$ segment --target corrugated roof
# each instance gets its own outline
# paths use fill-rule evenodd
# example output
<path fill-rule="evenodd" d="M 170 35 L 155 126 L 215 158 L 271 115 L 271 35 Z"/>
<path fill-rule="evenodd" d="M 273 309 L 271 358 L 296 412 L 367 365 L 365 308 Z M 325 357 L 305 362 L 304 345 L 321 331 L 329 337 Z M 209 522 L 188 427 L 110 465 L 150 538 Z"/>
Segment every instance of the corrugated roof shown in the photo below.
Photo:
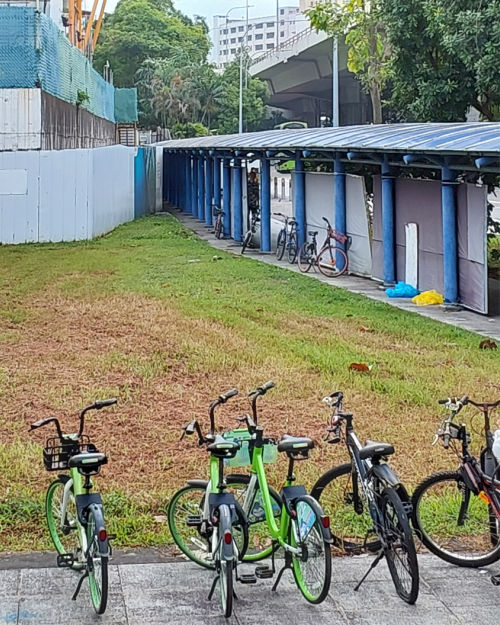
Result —
<path fill-rule="evenodd" d="M 275 130 L 251 133 L 213 136 L 179 140 L 168 142 L 165 147 L 173 149 L 204 149 L 227 150 L 237 149 L 249 151 L 276 150 L 299 150 L 376 152 L 427 153 L 456 155 L 461 154 L 478 156 L 500 154 L 500 122 L 478 122 L 474 123 L 419 123 L 349 126 L 333 128 Z"/>

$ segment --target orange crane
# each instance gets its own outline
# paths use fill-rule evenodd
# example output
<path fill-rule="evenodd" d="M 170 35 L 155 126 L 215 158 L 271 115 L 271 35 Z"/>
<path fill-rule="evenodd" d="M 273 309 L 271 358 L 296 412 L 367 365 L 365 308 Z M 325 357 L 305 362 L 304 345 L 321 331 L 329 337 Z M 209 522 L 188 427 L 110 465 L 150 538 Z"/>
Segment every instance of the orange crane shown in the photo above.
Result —
<path fill-rule="evenodd" d="M 85 54 L 91 56 L 96 46 L 101 27 L 107 0 L 93 0 L 93 4 L 90 13 L 82 11 L 82 0 L 68 0 L 68 16 L 67 21 L 68 33 L 68 37 L 71 43 Z M 99 14 L 97 20 L 95 18 L 99 7 Z"/>

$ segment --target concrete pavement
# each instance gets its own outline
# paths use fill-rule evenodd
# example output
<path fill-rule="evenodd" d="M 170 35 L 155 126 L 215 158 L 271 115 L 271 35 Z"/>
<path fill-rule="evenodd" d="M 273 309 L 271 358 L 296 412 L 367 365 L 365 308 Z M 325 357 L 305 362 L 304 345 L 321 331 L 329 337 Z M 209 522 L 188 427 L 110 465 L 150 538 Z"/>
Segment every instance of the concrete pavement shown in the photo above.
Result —
<path fill-rule="evenodd" d="M 276 625 L 387 625 L 403 622 L 408 625 L 497 625 L 500 612 L 500 589 L 492 585 L 489 578 L 500 566 L 487 571 L 462 569 L 449 565 L 430 555 L 419 557 L 421 580 L 420 596 L 415 606 L 408 606 L 396 595 L 385 561 L 381 562 L 358 592 L 354 592 L 354 587 L 370 564 L 371 557 L 333 558 L 331 591 L 328 597 L 319 607 L 308 604 L 295 586 L 291 572 L 286 572 L 276 593 L 271 592 L 273 580 L 261 580 L 255 585 L 235 585 L 236 597 L 233 617 L 227 620 L 222 617 L 217 589 L 211 602 L 206 600 L 214 574 L 186 561 L 137 564 L 114 564 L 110 566 L 110 597 L 108 609 L 103 617 L 98 617 L 91 606 L 88 584 L 84 583 L 76 603 L 71 600 L 79 574 L 66 569 L 42 568 L 3 569 L 0 558 L 0 624 L 23 625 L 85 625 L 99 622 L 105 625 L 251 625 L 255 624 Z M 245 566 L 248 573 L 254 568 Z"/>

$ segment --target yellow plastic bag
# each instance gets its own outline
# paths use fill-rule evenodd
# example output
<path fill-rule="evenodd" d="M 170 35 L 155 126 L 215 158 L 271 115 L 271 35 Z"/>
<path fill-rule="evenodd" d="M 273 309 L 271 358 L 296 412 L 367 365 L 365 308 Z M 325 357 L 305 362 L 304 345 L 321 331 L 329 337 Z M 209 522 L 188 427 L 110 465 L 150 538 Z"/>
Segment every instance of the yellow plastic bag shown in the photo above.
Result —
<path fill-rule="evenodd" d="M 443 296 L 434 290 L 428 290 L 430 291 L 425 291 L 416 296 L 412 298 L 412 302 L 419 306 L 434 305 L 439 305 L 444 303 L 444 299 Z"/>

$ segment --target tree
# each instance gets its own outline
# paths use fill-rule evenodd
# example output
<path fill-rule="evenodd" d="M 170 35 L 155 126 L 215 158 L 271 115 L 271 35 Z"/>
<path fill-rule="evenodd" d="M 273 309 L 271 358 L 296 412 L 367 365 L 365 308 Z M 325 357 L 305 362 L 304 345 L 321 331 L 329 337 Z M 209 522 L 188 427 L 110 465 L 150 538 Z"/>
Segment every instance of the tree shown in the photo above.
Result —
<path fill-rule="evenodd" d="M 413 0 L 407 3 L 396 0 L 381 0 L 385 20 L 392 51 L 390 73 L 393 89 L 391 104 L 403 120 L 429 121 L 465 121 L 468 108 L 475 108 L 485 120 L 500 119 L 500 75 L 498 71 L 498 60 L 500 56 L 500 0 Z"/>
<path fill-rule="evenodd" d="M 106 17 L 94 55 L 94 64 L 99 71 L 108 60 L 114 73 L 114 83 L 120 87 L 135 86 L 135 73 L 147 59 L 155 59 L 168 57 L 181 49 L 187 54 L 191 61 L 201 63 L 205 61 L 210 46 L 205 22 L 194 23 L 174 10 L 170 0 L 120 0 L 113 14 Z"/>
<path fill-rule="evenodd" d="M 312 26 L 335 36 L 343 36 L 348 47 L 348 69 L 358 76 L 364 88 L 370 96 L 373 110 L 373 119 L 375 123 L 382 123 L 382 93 L 387 80 L 387 65 L 390 55 L 390 51 L 383 18 L 380 8 L 380 0 L 354 0 L 329 2 L 325 0 L 306 12 L 311 21 Z"/>

